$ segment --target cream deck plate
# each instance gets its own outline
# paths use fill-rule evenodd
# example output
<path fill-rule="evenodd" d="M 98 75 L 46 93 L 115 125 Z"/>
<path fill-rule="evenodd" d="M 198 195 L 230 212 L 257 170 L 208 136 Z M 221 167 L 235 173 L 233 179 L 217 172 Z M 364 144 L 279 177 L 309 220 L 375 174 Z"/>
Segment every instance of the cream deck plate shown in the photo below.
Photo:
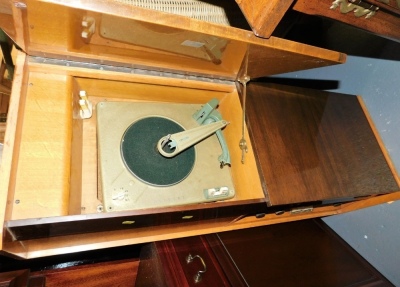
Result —
<path fill-rule="evenodd" d="M 216 200 L 205 195 L 205 190 L 216 188 L 228 188 L 230 194 L 222 199 L 233 198 L 235 193 L 229 166 L 221 168 L 218 156 L 222 153 L 220 144 L 215 134 L 195 145 L 195 160 L 193 168 L 188 176 L 176 184 L 165 186 L 159 186 L 146 183 L 128 170 L 122 157 L 121 142 L 126 130 L 133 124 L 140 120 L 152 117 L 165 118 L 179 124 L 185 130 L 200 126 L 191 116 L 200 109 L 202 105 L 184 104 L 171 104 L 120 102 L 101 102 L 96 105 L 99 167 L 99 185 L 101 190 L 99 194 L 103 202 L 105 211 L 135 210 L 139 209 L 163 207 L 195 203 L 199 203 Z M 139 137 L 146 137 L 145 133 Z M 168 165 L 164 167 L 168 169 Z"/>

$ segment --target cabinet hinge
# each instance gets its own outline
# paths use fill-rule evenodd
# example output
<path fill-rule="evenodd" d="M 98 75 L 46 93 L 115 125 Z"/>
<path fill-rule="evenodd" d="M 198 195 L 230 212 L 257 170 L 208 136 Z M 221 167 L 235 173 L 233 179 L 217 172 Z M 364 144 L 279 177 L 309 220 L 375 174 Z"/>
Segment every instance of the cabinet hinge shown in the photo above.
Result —
<path fill-rule="evenodd" d="M 136 65 L 132 64 L 132 67 L 127 67 L 85 62 L 51 58 L 45 57 L 33 56 L 29 56 L 29 61 L 33 63 L 38 63 L 52 65 L 71 67 L 81 68 L 85 68 L 95 70 L 115 72 L 132 74 L 153 76 L 186 80 L 190 80 L 197 81 L 220 84 L 232 85 L 234 81 L 228 79 L 216 78 L 206 75 L 197 75 L 180 73 L 176 71 L 168 71 L 154 70 L 148 69 L 141 67 L 133 67 Z"/>

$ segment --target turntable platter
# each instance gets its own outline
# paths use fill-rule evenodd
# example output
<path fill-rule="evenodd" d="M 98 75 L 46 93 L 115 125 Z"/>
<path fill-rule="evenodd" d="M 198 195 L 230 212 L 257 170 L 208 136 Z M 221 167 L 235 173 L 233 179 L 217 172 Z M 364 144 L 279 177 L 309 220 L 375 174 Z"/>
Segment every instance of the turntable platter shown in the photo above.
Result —
<path fill-rule="evenodd" d="M 132 174 L 145 183 L 157 186 L 170 186 L 179 183 L 189 175 L 193 168 L 195 161 L 195 151 L 194 147 L 190 148 L 174 157 L 170 158 L 166 158 L 159 153 L 157 149 L 157 144 L 160 138 L 166 135 L 184 131 L 180 125 L 169 119 L 162 117 L 153 117 L 155 116 L 141 119 L 135 122 L 126 129 L 121 141 L 121 155 L 126 166 Z"/>

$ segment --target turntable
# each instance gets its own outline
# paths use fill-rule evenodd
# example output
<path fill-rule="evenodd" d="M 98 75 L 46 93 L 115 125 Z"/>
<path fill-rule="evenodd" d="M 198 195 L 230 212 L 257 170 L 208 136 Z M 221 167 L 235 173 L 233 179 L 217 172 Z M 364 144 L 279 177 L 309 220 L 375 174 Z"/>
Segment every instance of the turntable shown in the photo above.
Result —
<path fill-rule="evenodd" d="M 109 211 L 132 210 L 208 202 L 233 198 L 235 193 L 229 166 L 230 162 L 229 151 L 225 143 L 222 130 L 227 124 L 216 109 L 218 105 L 218 100 L 214 99 L 203 106 L 194 104 L 154 103 L 132 102 L 117 102 L 105 101 L 97 104 L 97 129 L 98 144 L 100 197 L 104 205 L 104 210 Z"/>

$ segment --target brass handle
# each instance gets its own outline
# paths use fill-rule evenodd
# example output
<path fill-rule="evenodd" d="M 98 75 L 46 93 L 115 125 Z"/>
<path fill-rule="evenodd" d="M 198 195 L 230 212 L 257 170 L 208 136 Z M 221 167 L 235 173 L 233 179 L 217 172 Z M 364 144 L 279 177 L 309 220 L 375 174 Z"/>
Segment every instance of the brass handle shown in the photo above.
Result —
<path fill-rule="evenodd" d="M 199 283 L 200 282 L 202 278 L 202 274 L 203 274 L 207 271 L 207 267 L 202 257 L 198 255 L 192 256 L 190 253 L 186 258 L 186 260 L 187 264 L 191 263 L 196 258 L 198 258 L 203 266 L 203 270 L 199 270 L 194 277 L 194 281 L 195 283 Z"/>

